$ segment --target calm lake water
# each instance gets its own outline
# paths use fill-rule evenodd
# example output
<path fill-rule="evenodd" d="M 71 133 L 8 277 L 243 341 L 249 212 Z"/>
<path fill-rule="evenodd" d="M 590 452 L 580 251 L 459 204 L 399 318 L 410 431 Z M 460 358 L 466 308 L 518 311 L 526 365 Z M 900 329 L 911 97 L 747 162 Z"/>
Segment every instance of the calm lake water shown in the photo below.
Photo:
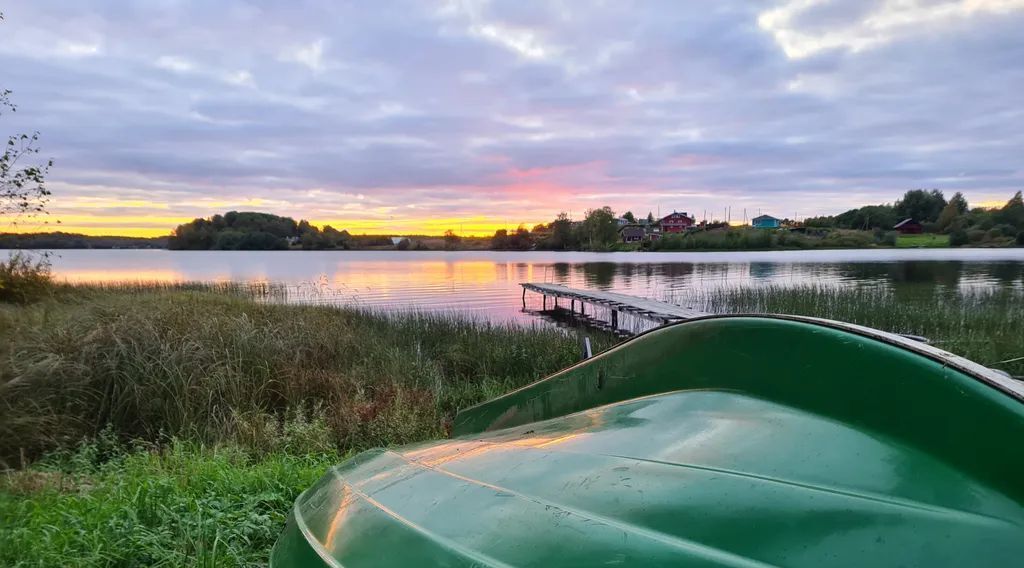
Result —
<path fill-rule="evenodd" d="M 978 287 L 1024 287 L 1024 249 L 938 249 L 661 253 L 609 253 L 382 251 L 264 251 L 242 252 L 141 250 L 54 250 L 53 265 L 58 278 L 78 282 L 155 281 L 221 281 L 285 283 L 289 301 L 349 304 L 367 307 L 406 308 L 458 311 L 497 321 L 536 321 L 522 310 L 520 282 L 552 282 L 576 287 L 618 291 L 665 300 L 699 289 L 742 286 L 855 285 L 890 286 L 922 284 L 963 289 Z M 540 299 L 528 296 L 532 308 Z"/>

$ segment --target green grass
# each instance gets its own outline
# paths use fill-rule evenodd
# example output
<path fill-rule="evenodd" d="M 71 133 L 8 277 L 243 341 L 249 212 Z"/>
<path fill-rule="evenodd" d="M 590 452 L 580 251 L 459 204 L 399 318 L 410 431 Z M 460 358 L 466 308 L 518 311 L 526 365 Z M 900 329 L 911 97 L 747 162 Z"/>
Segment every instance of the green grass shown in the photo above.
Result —
<path fill-rule="evenodd" d="M 902 234 L 897 237 L 896 248 L 906 248 L 923 247 L 927 248 L 938 247 L 949 247 L 949 235 L 937 234 Z"/>
<path fill-rule="evenodd" d="M 266 564 L 269 551 L 283 527 L 287 513 L 295 498 L 341 458 L 334 452 L 301 456 L 274 454 L 255 459 L 238 450 L 204 448 L 194 444 L 174 443 L 159 452 L 140 450 L 102 457 L 102 444 L 85 444 L 76 452 L 54 456 L 28 470 L 8 473 L 0 477 L 0 566 L 246 566 Z"/>
<path fill-rule="evenodd" d="M 514 389 L 578 360 L 577 338 L 551 328 L 528 329 L 475 322 L 448 315 L 382 315 L 355 310 L 275 304 L 274 288 L 194 284 L 165 286 L 55 287 L 44 301 L 26 305 L 0 305 L 0 456 L 12 470 L 0 476 L 0 566 L 247 566 L 264 564 L 295 497 L 346 454 L 373 446 L 397 444 L 445 436 L 455 410 Z M 691 292 L 673 300 L 708 311 L 793 313 L 837 319 L 931 338 L 937 346 L 1018 375 L 1024 375 L 1024 361 L 998 363 L 1024 354 L 1019 322 L 1024 321 L 1024 291 L 1008 289 L 960 293 L 947 286 L 903 285 L 892 287 L 763 287 Z M 612 344 L 612 338 L 592 332 L 598 350 Z"/>

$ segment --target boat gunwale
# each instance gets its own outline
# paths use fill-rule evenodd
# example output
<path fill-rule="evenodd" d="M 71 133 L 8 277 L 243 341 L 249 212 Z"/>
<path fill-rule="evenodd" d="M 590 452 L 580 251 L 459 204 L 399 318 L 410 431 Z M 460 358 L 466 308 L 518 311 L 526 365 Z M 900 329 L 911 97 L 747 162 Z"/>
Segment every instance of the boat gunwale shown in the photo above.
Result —
<path fill-rule="evenodd" d="M 1024 383 L 978 363 L 925 343 L 896 334 L 856 324 L 816 317 L 787 314 L 741 313 L 713 314 L 672 322 L 647 330 L 590 357 L 519 388 L 489 400 L 459 410 L 454 421 L 459 424 L 459 416 L 512 397 L 547 381 L 592 363 L 596 359 L 626 346 L 651 334 L 660 332 L 670 328 L 703 321 L 727 319 L 759 319 L 798 322 L 846 332 L 871 339 L 906 350 L 953 369 L 1024 404 Z M 477 432 L 490 431 L 486 429 Z"/>

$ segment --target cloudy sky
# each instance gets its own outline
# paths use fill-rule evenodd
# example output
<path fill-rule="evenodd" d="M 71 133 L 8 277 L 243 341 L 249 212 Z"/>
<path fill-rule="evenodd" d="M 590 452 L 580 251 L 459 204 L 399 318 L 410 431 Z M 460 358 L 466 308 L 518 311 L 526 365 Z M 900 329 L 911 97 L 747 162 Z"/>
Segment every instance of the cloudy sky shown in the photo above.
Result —
<path fill-rule="evenodd" d="M 244 1 L 0 0 L 0 87 L 13 89 L 19 112 L 0 117 L 0 134 L 39 129 L 45 155 L 54 157 L 52 214 L 66 229 L 91 233 L 166 234 L 176 223 L 233 209 L 269 211 L 364 232 L 490 233 L 495 227 L 548 220 L 563 209 L 577 215 L 602 204 L 643 214 L 676 209 L 719 217 L 731 206 L 733 221 L 759 211 L 787 217 L 835 213 L 855 205 L 891 201 L 905 190 L 922 187 L 964 192 L 972 204 L 1003 202 L 1024 182 L 1024 0 L 540 1 Z"/>

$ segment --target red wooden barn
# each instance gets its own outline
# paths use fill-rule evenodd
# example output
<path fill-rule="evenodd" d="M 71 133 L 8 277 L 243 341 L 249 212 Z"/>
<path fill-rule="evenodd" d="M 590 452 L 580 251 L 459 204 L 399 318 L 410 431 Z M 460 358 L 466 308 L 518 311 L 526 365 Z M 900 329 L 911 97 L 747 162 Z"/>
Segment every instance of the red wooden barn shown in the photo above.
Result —
<path fill-rule="evenodd" d="M 894 225 L 893 229 L 902 234 L 919 234 L 923 232 L 923 225 L 912 218 L 907 218 Z"/>

